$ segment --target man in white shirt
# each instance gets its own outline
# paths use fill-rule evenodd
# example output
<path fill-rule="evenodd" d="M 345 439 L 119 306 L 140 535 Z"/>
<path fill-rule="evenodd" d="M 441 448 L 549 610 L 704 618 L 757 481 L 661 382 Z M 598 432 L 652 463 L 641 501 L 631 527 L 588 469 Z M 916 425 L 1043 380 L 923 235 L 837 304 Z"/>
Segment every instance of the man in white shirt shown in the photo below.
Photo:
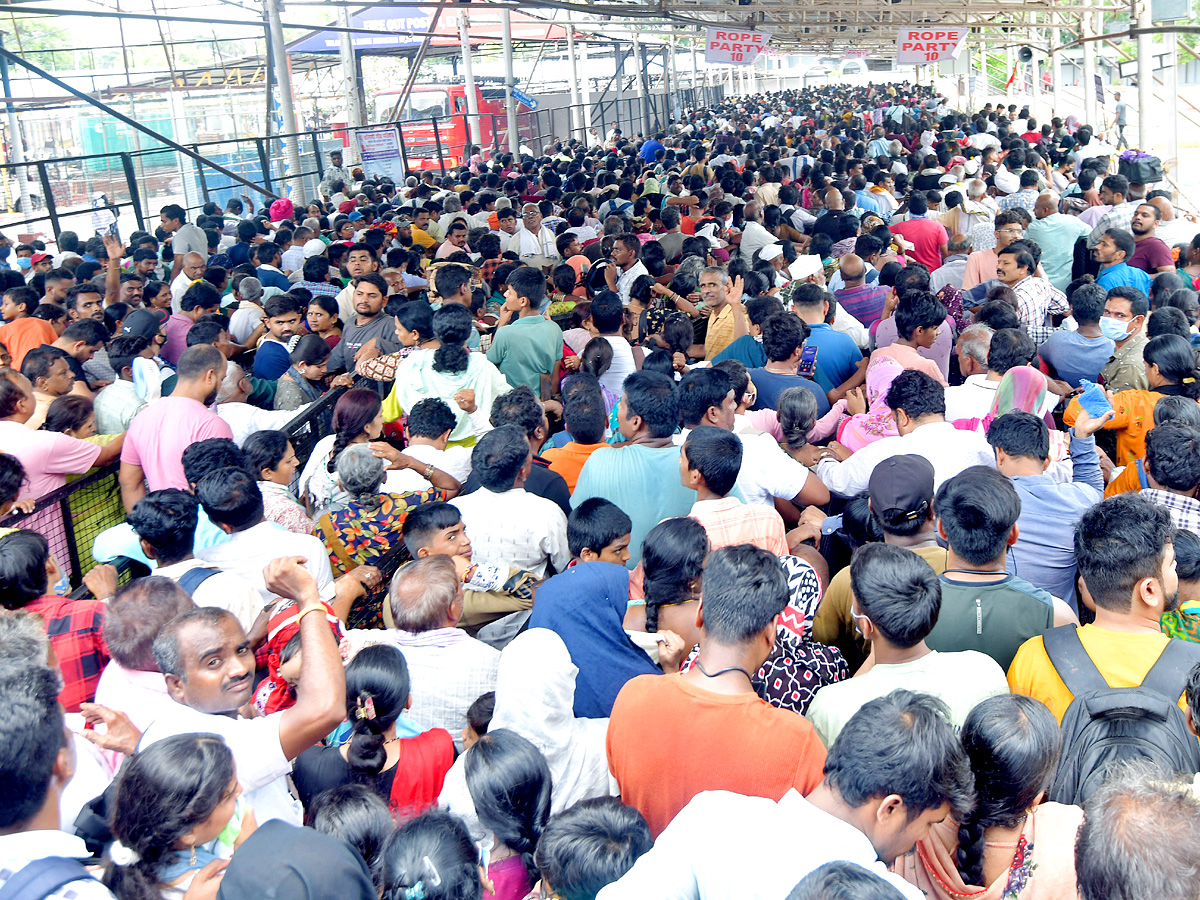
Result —
<path fill-rule="evenodd" d="M 192 283 L 203 278 L 206 268 L 206 257 L 199 253 L 189 252 L 183 256 L 182 268 L 178 275 L 171 281 L 172 309 L 177 313 L 181 311 L 180 303 L 183 296 Z"/>
<path fill-rule="evenodd" d="M 969 762 L 941 701 L 927 695 L 898 691 L 865 704 L 844 727 L 842 738 L 828 750 L 824 779 L 807 798 L 792 789 L 778 802 L 720 791 L 699 793 L 671 822 L 652 846 L 621 879 L 599 891 L 598 900 L 780 900 L 806 875 L 826 862 L 841 860 L 856 863 L 885 879 L 908 900 L 923 900 L 923 893 L 886 869 L 928 835 L 929 828 L 951 815 L 959 820 L 971 807 L 974 795 Z"/>
<path fill-rule="evenodd" d="M 300 826 L 303 812 L 286 785 L 293 759 L 327 735 L 345 717 L 345 681 L 342 659 L 324 606 L 320 601 L 316 582 L 297 557 L 271 559 L 263 576 L 272 594 L 296 601 L 299 619 L 301 662 L 295 705 L 284 711 L 250 719 L 237 718 L 237 711 L 253 697 L 255 661 L 248 637 L 233 616 L 224 610 L 202 607 L 173 618 L 154 641 L 154 654 L 175 706 L 155 720 L 143 734 L 138 746 L 141 750 L 162 739 L 180 734 L 214 733 L 221 737 L 233 753 L 240 782 L 260 824 L 275 817 Z"/>
<path fill-rule="evenodd" d="M 851 568 L 852 608 L 856 627 L 871 644 L 874 667 L 852 679 L 821 687 L 806 714 L 826 744 L 833 745 L 846 723 L 865 703 L 899 689 L 923 692 L 939 698 L 948 706 L 953 726 L 960 729 L 971 709 L 987 697 L 1009 693 L 1004 670 L 989 655 L 973 650 L 937 653 L 924 643 L 937 621 L 941 605 L 941 585 L 929 563 L 910 550 L 885 543 L 869 543 L 856 553 Z"/>
<path fill-rule="evenodd" d="M 216 412 L 229 426 L 233 434 L 233 440 L 240 448 L 250 435 L 257 431 L 280 429 L 294 418 L 303 414 L 311 404 L 288 410 L 266 410 L 246 402 L 254 388 L 243 368 L 236 363 L 229 362 L 218 392 Z"/>
<path fill-rule="evenodd" d="M 541 258 L 552 261 L 559 258 L 554 235 L 549 228 L 542 224 L 543 217 L 536 203 L 527 203 L 522 209 L 522 221 L 523 227 L 510 237 L 505 250 L 518 253 L 522 259 Z"/>
<path fill-rule="evenodd" d="M 465 483 L 471 473 L 471 449 L 462 446 L 448 447 L 449 434 L 456 425 L 456 419 L 448 404 L 435 397 L 419 401 L 409 410 L 405 426 L 405 434 L 408 444 L 404 451 L 406 455 L 449 474 L 461 483 Z M 431 489 L 432 484 L 414 469 L 390 469 L 387 474 L 384 490 L 389 492 L 422 491 Z"/>
<path fill-rule="evenodd" d="M 196 606 L 216 606 L 233 613 L 247 632 L 251 631 L 264 606 L 264 599 L 253 585 L 238 574 L 209 567 L 193 556 L 194 539 L 199 519 L 199 503 L 191 493 L 177 489 L 166 489 L 149 493 L 137 503 L 127 516 L 127 523 L 133 528 L 145 556 L 158 564 L 154 574 L 176 582 Z"/>
<path fill-rule="evenodd" d="M 528 437 L 516 425 L 507 425 L 493 430 L 480 438 L 472 453 L 473 470 L 481 485 L 480 489 L 451 501 L 460 511 L 476 552 L 484 559 L 504 561 L 544 578 L 550 565 L 557 572 L 564 572 L 571 558 L 567 540 L 567 518 L 556 503 L 525 491 L 523 486 L 533 464 Z"/>
<path fill-rule="evenodd" d="M 202 550 L 199 555 L 201 560 L 224 570 L 238 573 L 259 591 L 263 606 L 270 604 L 276 596 L 264 580 L 264 567 L 269 561 L 282 557 L 303 557 L 305 565 L 316 583 L 320 600 L 330 604 L 344 620 L 354 600 L 365 594 L 365 586 L 375 587 L 380 581 L 379 570 L 372 566 L 360 566 L 335 581 L 332 575 L 328 553 L 320 538 L 292 532 L 273 522 L 264 520 L 262 495 L 257 483 L 243 470 L 230 467 L 206 473 L 196 485 L 196 494 L 209 518 L 230 536 L 229 540 Z"/>
<path fill-rule="evenodd" d="M 760 204 L 756 201 L 751 201 L 745 205 L 744 214 L 745 220 L 740 242 L 739 249 L 742 258 L 748 262 L 752 261 L 754 252 L 771 243 L 776 242 L 777 238 L 762 225 L 763 216 Z"/>
<path fill-rule="evenodd" d="M 439 726 L 450 732 L 459 751 L 468 708 L 483 694 L 494 690 L 500 653 L 457 627 L 463 613 L 463 582 L 468 560 L 436 553 L 405 565 L 392 580 L 388 604 L 384 608 L 386 629 L 350 630 L 345 638 L 353 654 L 371 644 L 387 644 L 401 649 L 407 662 L 411 684 L 411 705 L 406 713 L 423 730 Z"/>
<path fill-rule="evenodd" d="M 849 497 L 867 490 L 871 473 L 878 462 L 896 455 L 913 454 L 927 458 L 935 468 L 935 488 L 967 467 L 974 465 L 995 466 L 994 455 L 983 434 L 959 430 L 946 420 L 944 388 L 926 373 L 908 368 L 892 382 L 886 401 L 896 420 L 899 436 L 878 440 L 851 454 L 835 441 L 818 465 L 817 475 L 833 493 Z"/>
<path fill-rule="evenodd" d="M 672 438 L 675 445 L 682 446 L 691 430 L 703 425 L 712 426 L 737 433 L 743 447 L 742 462 L 735 482 L 746 504 L 774 507 L 776 498 L 796 503 L 800 509 L 810 505 L 822 505 L 827 502 L 828 493 L 806 467 L 783 452 L 772 436 L 750 430 L 748 421 L 735 415 L 739 402 L 733 379 L 717 365 L 713 367 L 692 369 L 683 376 L 678 389 L 680 416 L 684 428 Z"/>
<path fill-rule="evenodd" d="M 620 295 L 623 307 L 630 303 L 630 293 L 633 282 L 643 275 L 648 275 L 648 271 L 640 259 L 640 242 L 635 234 L 619 234 L 613 244 L 610 256 L 611 265 L 605 268 L 604 274 L 608 289 L 614 291 Z"/>

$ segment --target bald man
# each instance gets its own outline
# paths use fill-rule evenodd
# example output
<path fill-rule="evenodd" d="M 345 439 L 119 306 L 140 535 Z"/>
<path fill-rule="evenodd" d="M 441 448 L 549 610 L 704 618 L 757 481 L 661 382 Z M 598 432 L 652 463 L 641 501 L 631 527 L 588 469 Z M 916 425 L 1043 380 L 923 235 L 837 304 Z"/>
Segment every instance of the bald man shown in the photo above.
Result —
<path fill-rule="evenodd" d="M 1034 220 L 1026 231 L 1025 237 L 1037 243 L 1042 250 L 1041 265 L 1052 285 L 1060 290 L 1065 291 L 1071 280 L 1075 244 L 1079 237 L 1090 233 L 1090 229 L 1075 216 L 1066 215 L 1059 212 L 1059 195 L 1054 192 L 1046 192 L 1039 195 L 1034 206 Z"/>
<path fill-rule="evenodd" d="M 888 289 L 877 282 L 873 284 L 866 284 L 867 267 L 865 261 L 853 252 L 840 257 L 839 268 L 844 286 L 834 292 L 839 308 L 843 309 L 869 329 L 876 322 L 881 319 Z"/>
<path fill-rule="evenodd" d="M 202 279 L 206 270 L 206 258 L 197 252 L 189 252 L 183 255 L 182 267 L 179 273 L 171 283 L 172 307 L 177 314 L 180 310 L 180 302 L 188 287 L 194 282 Z"/>
<path fill-rule="evenodd" d="M 749 201 L 744 208 L 745 220 L 739 247 L 742 258 L 748 262 L 752 262 L 754 253 L 764 247 L 777 241 L 776 236 L 766 229 L 762 223 L 763 217 L 761 204 L 756 201 Z"/>

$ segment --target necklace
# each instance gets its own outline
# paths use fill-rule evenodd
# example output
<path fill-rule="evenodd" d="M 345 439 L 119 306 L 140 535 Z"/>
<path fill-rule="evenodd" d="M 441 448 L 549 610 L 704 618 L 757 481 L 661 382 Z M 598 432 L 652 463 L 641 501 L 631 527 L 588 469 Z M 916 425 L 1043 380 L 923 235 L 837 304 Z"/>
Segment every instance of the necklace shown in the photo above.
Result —
<path fill-rule="evenodd" d="M 750 673 L 743 668 L 737 666 L 733 666 L 721 669 L 711 674 L 706 670 L 701 662 L 698 659 L 695 664 L 702 674 L 709 678 L 715 678 L 730 672 L 740 672 L 752 683 L 753 679 Z"/>

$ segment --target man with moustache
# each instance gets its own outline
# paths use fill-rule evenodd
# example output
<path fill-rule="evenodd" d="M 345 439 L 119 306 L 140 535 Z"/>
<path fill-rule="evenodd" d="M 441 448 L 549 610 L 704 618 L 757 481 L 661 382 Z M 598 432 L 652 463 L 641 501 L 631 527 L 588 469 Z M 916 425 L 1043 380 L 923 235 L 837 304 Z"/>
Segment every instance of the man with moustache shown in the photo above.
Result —
<path fill-rule="evenodd" d="M 299 624 L 301 662 L 294 706 L 264 717 L 242 718 L 237 711 L 251 700 L 254 688 L 255 655 L 238 620 L 226 610 L 210 606 L 186 611 L 169 622 L 154 641 L 153 653 L 174 704 L 156 719 L 141 737 L 139 748 L 178 734 L 201 733 L 217 734 L 232 751 L 239 782 L 259 824 L 277 817 L 297 826 L 303 823 L 301 806 L 288 791 L 287 780 L 294 759 L 335 728 L 344 716 L 345 688 L 342 660 L 315 582 L 301 557 L 272 559 L 263 573 L 270 592 L 295 603 Z"/>

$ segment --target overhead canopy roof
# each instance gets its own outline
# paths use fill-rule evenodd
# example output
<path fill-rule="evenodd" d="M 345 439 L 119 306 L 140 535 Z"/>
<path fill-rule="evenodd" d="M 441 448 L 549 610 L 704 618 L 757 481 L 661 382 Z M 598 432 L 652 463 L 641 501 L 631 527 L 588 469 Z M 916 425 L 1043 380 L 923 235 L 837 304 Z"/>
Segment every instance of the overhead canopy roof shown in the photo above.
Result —
<path fill-rule="evenodd" d="M 390 6 L 372 6 L 351 14 L 350 23 L 352 28 L 379 30 L 379 34 L 352 33 L 351 38 L 353 49 L 369 52 L 412 48 L 418 46 L 433 23 L 431 45 L 435 47 L 460 46 L 457 12 L 452 8 L 447 8 L 433 25 L 434 7 Z M 469 18 L 469 38 L 472 45 L 498 43 L 502 41 L 501 6 L 473 5 L 462 8 Z M 566 30 L 561 26 L 510 8 L 511 35 L 514 41 L 557 41 L 566 39 Z M 335 53 L 339 51 L 339 32 L 322 30 L 314 32 L 288 44 L 288 53 Z"/>
<path fill-rule="evenodd" d="M 878 50 L 882 56 L 893 57 L 897 33 L 900 28 L 915 26 L 963 26 L 1011 30 L 1013 44 L 1029 42 L 1032 27 L 1049 27 L 1051 12 L 1058 14 L 1058 24 L 1069 28 L 1076 25 L 1076 14 L 1091 7 L 1086 4 L 1069 6 L 1053 0 L 804 0 L 803 4 L 793 0 L 656 0 L 651 4 L 635 0 L 610 0 L 588 6 L 592 14 L 609 17 L 606 22 L 615 24 L 624 14 L 652 29 L 655 21 L 683 26 L 685 33 L 706 25 L 748 28 L 771 32 L 771 48 L 827 54 L 850 50 Z M 557 0 L 547 0 L 552 6 L 561 7 Z M 525 8 L 538 5 L 536 0 Z"/>

